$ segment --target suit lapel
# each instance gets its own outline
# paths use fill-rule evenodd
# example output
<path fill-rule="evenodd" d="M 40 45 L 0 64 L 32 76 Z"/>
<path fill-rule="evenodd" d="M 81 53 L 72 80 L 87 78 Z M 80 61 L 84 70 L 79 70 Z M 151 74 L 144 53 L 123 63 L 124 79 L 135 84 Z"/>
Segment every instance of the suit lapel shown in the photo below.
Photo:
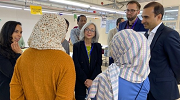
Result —
<path fill-rule="evenodd" d="M 151 50 L 152 50 L 154 46 L 157 41 L 157 40 L 162 33 L 162 29 L 164 28 L 164 24 L 162 23 L 155 34 L 155 35 L 150 46 Z"/>
<path fill-rule="evenodd" d="M 148 32 L 147 32 L 144 34 L 147 39 L 148 39 L 148 35 L 149 37 Z"/>
<path fill-rule="evenodd" d="M 89 63 L 87 52 L 84 44 L 84 41 L 81 41 L 81 49 L 84 56 L 84 58 L 86 62 L 87 66 Z"/>
<path fill-rule="evenodd" d="M 141 20 L 138 18 L 137 22 L 134 28 L 134 30 L 138 32 L 138 31 L 140 27 L 139 23 L 140 24 L 141 24 Z"/>
<path fill-rule="evenodd" d="M 122 26 L 122 30 L 125 29 L 126 29 L 126 25 L 128 21 L 128 19 L 125 23 L 121 24 Z"/>

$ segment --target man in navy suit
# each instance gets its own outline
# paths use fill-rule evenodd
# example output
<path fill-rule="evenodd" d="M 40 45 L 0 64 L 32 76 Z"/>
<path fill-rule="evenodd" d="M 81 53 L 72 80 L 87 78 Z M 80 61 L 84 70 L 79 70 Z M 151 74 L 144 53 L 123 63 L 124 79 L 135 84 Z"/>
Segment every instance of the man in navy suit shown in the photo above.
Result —
<path fill-rule="evenodd" d="M 150 29 L 149 30 L 145 35 L 148 39 L 149 45 L 150 43 L 151 53 L 151 58 L 149 63 L 151 72 L 150 72 L 149 76 L 150 84 L 150 91 L 148 95 L 148 99 L 146 100 L 174 100 L 179 98 L 178 81 L 179 83 L 180 77 L 180 37 L 178 32 L 166 26 L 162 23 L 163 13 L 164 15 L 164 9 L 162 5 L 160 3 L 156 2 L 151 2 L 146 5 L 145 5 L 143 9 L 142 18 L 143 18 L 142 23 L 146 29 Z"/>
<path fill-rule="evenodd" d="M 132 1 L 128 2 L 126 6 L 128 8 L 124 11 L 126 12 L 126 16 L 128 20 L 126 21 L 125 21 L 119 25 L 119 31 L 123 30 L 124 29 L 132 29 L 138 32 L 145 32 L 143 33 L 147 32 L 147 29 L 144 28 L 143 24 L 142 24 L 140 19 L 139 19 L 137 15 L 141 12 L 140 11 L 141 5 L 136 1 Z"/>
<path fill-rule="evenodd" d="M 141 12 L 140 11 L 141 5 L 136 1 L 131 1 L 129 2 L 128 2 L 126 6 L 128 8 L 124 11 L 126 12 L 126 16 L 128 20 L 127 20 L 123 22 L 119 25 L 119 31 L 123 30 L 124 29 L 132 29 L 138 32 L 144 33 L 148 31 L 148 30 L 144 28 L 143 24 L 142 24 L 140 19 L 139 19 L 137 15 Z M 112 58 L 109 60 L 109 65 L 111 65 L 114 61 Z"/>

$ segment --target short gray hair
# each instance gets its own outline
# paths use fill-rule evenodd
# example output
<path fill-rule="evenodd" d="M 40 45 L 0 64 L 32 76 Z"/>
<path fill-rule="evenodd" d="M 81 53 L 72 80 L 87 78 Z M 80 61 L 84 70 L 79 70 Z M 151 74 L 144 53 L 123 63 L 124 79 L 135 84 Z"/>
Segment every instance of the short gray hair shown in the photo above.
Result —
<path fill-rule="evenodd" d="M 80 41 L 83 41 L 84 39 L 84 33 L 85 27 L 86 29 L 89 25 L 93 24 L 95 27 L 95 35 L 92 39 L 91 43 L 97 43 L 99 38 L 99 31 L 98 33 L 97 26 L 92 22 L 88 22 L 90 23 L 86 23 L 82 28 L 80 32 Z"/>

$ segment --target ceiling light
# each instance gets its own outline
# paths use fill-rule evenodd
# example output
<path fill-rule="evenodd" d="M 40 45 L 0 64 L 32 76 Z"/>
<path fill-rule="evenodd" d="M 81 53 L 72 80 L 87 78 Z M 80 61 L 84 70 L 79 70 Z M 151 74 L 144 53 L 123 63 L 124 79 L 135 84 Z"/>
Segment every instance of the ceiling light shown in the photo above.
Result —
<path fill-rule="evenodd" d="M 55 11 L 44 10 L 41 11 L 44 13 L 57 13 L 55 14 L 59 13 Z M 28 11 L 32 11 L 28 8 L 24 8 L 24 10 Z"/>
<path fill-rule="evenodd" d="M 60 13 L 58 14 L 67 15 L 73 15 L 75 14 L 69 13 Z"/>
<path fill-rule="evenodd" d="M 90 9 L 92 9 L 102 11 L 114 13 L 116 13 L 116 11 L 112 9 L 101 8 L 97 7 L 90 7 Z"/>
<path fill-rule="evenodd" d="M 21 8 L 9 6 L 4 6 L 0 5 L 0 7 L 13 9 L 23 9 Z"/>
<path fill-rule="evenodd" d="M 85 17 L 92 18 L 100 18 L 97 16 L 87 16 Z"/>
<path fill-rule="evenodd" d="M 42 10 L 43 13 L 56 13 L 57 14 L 59 12 L 50 11 Z"/>
<path fill-rule="evenodd" d="M 115 13 L 120 14 L 121 14 L 125 15 L 126 13 L 122 11 L 119 11 Z"/>
<path fill-rule="evenodd" d="M 24 8 L 24 10 L 29 11 L 31 10 L 28 8 Z"/>
<path fill-rule="evenodd" d="M 174 18 L 164 18 L 166 19 L 170 19 L 168 20 L 172 19 L 176 19 Z"/>
<path fill-rule="evenodd" d="M 177 12 L 179 10 L 167 10 L 164 12 Z"/>
<path fill-rule="evenodd" d="M 69 1 L 61 0 L 48 0 L 50 1 L 64 4 L 76 6 L 85 8 L 89 8 L 91 6 L 89 5 L 76 2 Z"/>

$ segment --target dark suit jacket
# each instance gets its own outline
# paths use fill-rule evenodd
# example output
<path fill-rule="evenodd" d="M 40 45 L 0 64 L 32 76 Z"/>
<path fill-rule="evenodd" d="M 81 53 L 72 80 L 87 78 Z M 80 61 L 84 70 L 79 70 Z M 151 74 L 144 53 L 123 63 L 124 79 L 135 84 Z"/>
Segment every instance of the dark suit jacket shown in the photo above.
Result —
<path fill-rule="evenodd" d="M 155 35 L 150 46 L 151 50 L 151 58 L 149 63 L 150 67 L 150 71 L 151 70 L 149 75 L 150 85 L 150 91 L 156 100 L 174 100 L 178 98 L 179 98 L 179 92 L 177 84 L 178 83 L 176 82 L 180 80 L 180 38 L 179 33 L 172 29 L 168 27 L 164 26 L 164 24 L 161 24 L 156 33 L 155 34 Z M 147 36 L 147 33 L 144 35 Z"/>
<path fill-rule="evenodd" d="M 143 24 L 142 24 L 140 19 L 138 17 L 137 23 L 135 25 L 134 29 L 132 29 L 138 32 L 147 32 L 148 30 L 144 28 Z M 126 29 L 126 26 L 128 22 L 128 20 L 123 22 L 119 25 L 119 31 L 124 30 L 122 29 Z"/>
<path fill-rule="evenodd" d="M 76 72 L 76 85 L 81 85 L 77 83 L 83 83 L 81 84 L 85 86 L 84 83 L 87 80 L 85 79 L 89 79 L 94 80 L 96 76 L 100 73 L 101 73 L 102 57 L 102 51 L 101 44 L 97 43 L 93 43 L 91 44 L 93 47 L 91 54 L 90 60 L 90 64 L 89 62 L 88 55 L 87 57 L 87 52 L 85 46 L 84 41 L 82 41 L 75 43 L 73 46 L 73 58 L 75 66 Z"/>
<path fill-rule="evenodd" d="M 10 100 L 10 89 L 9 85 L 13 74 L 14 68 L 16 61 L 20 55 L 21 54 L 16 54 L 16 57 L 14 58 L 9 59 L 5 57 L 0 54 L 0 100 Z"/>

